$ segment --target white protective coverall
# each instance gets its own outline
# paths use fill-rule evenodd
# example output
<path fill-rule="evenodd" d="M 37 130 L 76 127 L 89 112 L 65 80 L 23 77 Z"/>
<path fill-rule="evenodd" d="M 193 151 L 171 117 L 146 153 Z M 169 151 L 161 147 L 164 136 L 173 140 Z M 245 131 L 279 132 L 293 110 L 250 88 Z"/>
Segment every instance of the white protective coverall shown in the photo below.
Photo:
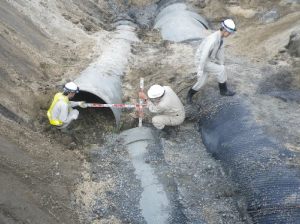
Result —
<path fill-rule="evenodd" d="M 73 107 L 79 106 L 80 102 L 69 101 L 69 103 L 64 102 L 63 100 L 59 100 L 55 105 L 53 108 L 52 113 L 52 118 L 55 119 L 61 120 L 63 123 L 63 125 L 62 126 L 58 126 L 59 129 L 63 129 L 67 127 L 72 121 L 77 119 L 79 114 L 79 112 L 77 109 L 73 109 Z"/>
<path fill-rule="evenodd" d="M 211 73 L 217 76 L 218 83 L 224 83 L 228 79 L 225 73 L 224 60 L 224 49 L 223 38 L 221 38 L 221 31 L 216 31 L 205 38 L 201 43 L 196 52 L 195 59 L 195 64 L 197 67 L 197 80 L 196 84 L 191 88 L 197 92 L 204 85 L 207 78 L 207 73 Z"/>
<path fill-rule="evenodd" d="M 162 87 L 166 90 L 165 91 L 163 96 L 158 103 L 159 104 L 154 104 L 150 101 L 148 99 L 148 105 L 150 112 L 159 114 L 152 118 L 152 122 L 154 126 L 158 129 L 162 129 L 166 126 L 164 125 L 170 126 L 174 126 L 179 125 L 184 121 L 185 117 L 185 112 L 184 107 L 180 100 L 174 91 L 168 86 L 164 86 Z"/>

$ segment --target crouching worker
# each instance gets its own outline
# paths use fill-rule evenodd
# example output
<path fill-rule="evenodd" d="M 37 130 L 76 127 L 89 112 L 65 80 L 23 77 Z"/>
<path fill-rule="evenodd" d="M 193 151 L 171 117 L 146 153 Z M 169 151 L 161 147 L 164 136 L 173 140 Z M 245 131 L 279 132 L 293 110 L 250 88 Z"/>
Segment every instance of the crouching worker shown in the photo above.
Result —
<path fill-rule="evenodd" d="M 153 85 L 149 89 L 147 93 L 148 97 L 142 92 L 139 93 L 139 97 L 147 102 L 147 106 L 150 112 L 157 114 L 152 118 L 152 122 L 154 126 L 158 129 L 162 129 L 166 126 L 174 126 L 179 125 L 184 122 L 185 116 L 185 112 L 184 107 L 180 100 L 174 91 L 168 86 Z"/>
<path fill-rule="evenodd" d="M 79 87 L 73 82 L 68 82 L 70 83 L 66 83 L 63 89 L 63 92 L 60 92 L 55 95 L 50 107 L 47 112 L 47 114 L 50 124 L 57 127 L 59 129 L 60 129 L 64 130 L 72 121 L 77 119 L 78 118 L 79 112 L 77 109 L 73 109 L 73 107 L 79 106 L 83 108 L 87 107 L 86 103 L 83 101 L 78 102 L 70 101 L 75 95 L 75 94 L 79 92 Z"/>

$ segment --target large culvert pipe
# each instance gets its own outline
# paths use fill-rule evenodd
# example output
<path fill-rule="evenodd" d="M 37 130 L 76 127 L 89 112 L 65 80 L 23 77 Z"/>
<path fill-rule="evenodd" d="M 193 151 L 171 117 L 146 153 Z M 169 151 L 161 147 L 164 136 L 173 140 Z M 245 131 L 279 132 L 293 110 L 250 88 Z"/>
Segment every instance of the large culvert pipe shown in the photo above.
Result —
<path fill-rule="evenodd" d="M 299 168 L 291 166 L 291 160 L 295 155 L 269 138 L 255 122 L 246 106 L 239 102 L 224 104 L 209 118 L 205 118 L 201 120 L 201 130 L 203 141 L 206 146 L 208 151 L 212 153 L 215 158 L 221 161 L 223 165 L 234 181 L 239 184 L 241 193 L 246 199 L 248 212 L 252 216 L 254 223 L 259 223 L 263 224 L 272 223 L 286 223 L 293 224 L 300 223 L 300 181 Z"/>
<path fill-rule="evenodd" d="M 172 0 L 168 5 L 168 1 L 164 1 L 166 2 L 160 6 L 159 12 L 155 20 L 154 28 L 159 29 L 163 38 L 163 39 L 171 41 L 178 42 L 189 40 L 200 40 L 204 38 L 207 34 L 206 30 L 209 28 L 208 24 L 206 20 L 202 17 L 196 13 L 189 10 L 186 4 L 182 3 L 172 3 Z"/>
<path fill-rule="evenodd" d="M 150 144 L 154 144 L 155 140 L 153 132 L 150 128 L 141 127 L 139 128 L 130 129 L 121 133 L 120 137 L 123 141 L 129 153 L 132 162 L 135 169 L 135 173 L 137 177 L 141 182 L 141 186 L 143 190 L 140 200 L 140 207 L 141 211 L 146 223 L 151 224 L 162 224 L 167 223 L 169 217 L 171 213 L 171 207 L 166 193 L 163 187 L 155 173 L 154 169 L 150 164 L 145 161 L 148 151 Z"/>
<path fill-rule="evenodd" d="M 102 55 L 94 62 L 90 64 L 88 68 L 81 72 L 80 76 L 74 81 L 79 87 L 81 91 L 90 93 L 98 97 L 107 103 L 121 103 L 121 80 L 122 76 L 126 70 L 131 52 L 131 44 L 135 41 L 139 41 L 135 33 L 135 26 L 130 24 L 130 21 L 120 21 L 111 39 L 105 45 Z M 119 124 L 121 112 L 120 109 L 112 108 L 113 113 L 115 117 L 116 123 Z"/>

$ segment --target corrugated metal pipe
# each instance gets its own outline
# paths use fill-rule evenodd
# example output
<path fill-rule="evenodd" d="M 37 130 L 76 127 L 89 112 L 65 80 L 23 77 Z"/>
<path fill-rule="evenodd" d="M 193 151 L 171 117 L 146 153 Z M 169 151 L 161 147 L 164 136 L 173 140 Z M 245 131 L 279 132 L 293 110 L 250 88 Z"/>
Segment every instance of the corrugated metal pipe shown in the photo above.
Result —
<path fill-rule="evenodd" d="M 263 224 L 272 223 L 286 223 L 293 224 L 300 223 L 300 181 L 299 168 L 292 165 L 292 161 L 295 155 L 279 144 L 278 144 L 265 134 L 260 126 L 256 123 L 252 117 L 249 109 L 241 101 L 229 103 L 223 102 L 217 111 L 211 111 L 210 116 L 206 118 L 202 118 L 200 124 L 203 141 L 208 150 L 216 159 L 220 160 L 227 171 L 235 182 L 239 184 L 241 195 L 245 197 L 247 205 L 247 209 L 254 222 Z M 161 10 L 156 19 L 155 27 L 160 29 L 163 38 L 167 40 L 178 42 L 190 39 L 195 39 L 201 36 L 205 24 L 201 18 L 188 11 L 186 5 L 183 3 L 168 4 L 169 1 L 162 1 Z"/>
<path fill-rule="evenodd" d="M 235 182 L 239 184 L 241 195 L 246 198 L 248 212 L 255 223 L 265 224 L 270 223 L 286 223 L 293 224 L 300 223 L 300 176 L 299 168 L 293 165 L 294 154 L 273 140 L 264 133 L 262 129 L 254 120 L 246 106 L 239 102 L 224 104 L 209 118 L 201 119 L 201 130 L 203 141 L 208 151 L 212 153 L 215 158 L 221 161 L 224 167 Z"/>
<path fill-rule="evenodd" d="M 165 191 L 163 186 L 156 174 L 154 169 L 150 164 L 145 161 L 145 159 L 148 153 L 149 147 L 151 144 L 155 144 L 155 137 L 153 133 L 152 129 L 145 127 L 139 127 L 137 128 L 130 129 L 121 133 L 120 137 L 123 141 L 129 153 L 132 162 L 135 169 L 135 173 L 137 177 L 141 182 L 142 192 L 140 200 L 140 207 L 141 211 L 146 223 L 151 224 L 162 224 L 167 223 L 172 211 L 171 210 L 170 202 Z"/>
<path fill-rule="evenodd" d="M 136 41 L 139 41 L 135 33 L 136 27 L 133 23 L 127 20 L 119 21 L 116 26 L 116 30 L 109 41 L 106 45 L 100 57 L 98 58 L 86 68 L 74 82 L 78 85 L 81 91 L 76 98 L 88 101 L 90 99 L 83 99 L 79 94 L 92 95 L 100 100 L 97 102 L 114 103 L 121 103 L 122 99 L 121 84 L 121 79 L 127 67 L 129 58 L 131 54 L 131 44 Z M 120 109 L 112 108 L 113 113 L 117 124 L 119 124 L 121 113 Z"/>
<path fill-rule="evenodd" d="M 190 10 L 189 10 L 186 4 L 182 2 L 177 3 L 173 1 L 161 1 L 159 5 L 158 14 L 156 17 L 155 22 L 154 28 L 159 29 L 163 38 L 163 39 L 171 41 L 178 42 L 190 40 L 199 40 L 204 38 L 207 34 L 206 30 L 210 27 L 207 22 L 202 16 Z"/>

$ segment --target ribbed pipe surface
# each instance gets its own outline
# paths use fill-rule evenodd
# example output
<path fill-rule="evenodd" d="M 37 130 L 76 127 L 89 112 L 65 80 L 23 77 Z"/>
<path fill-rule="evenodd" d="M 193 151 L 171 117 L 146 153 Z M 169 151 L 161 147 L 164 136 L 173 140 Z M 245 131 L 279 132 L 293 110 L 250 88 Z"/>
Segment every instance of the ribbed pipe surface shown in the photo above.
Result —
<path fill-rule="evenodd" d="M 135 169 L 135 173 L 137 177 L 141 182 L 141 186 L 143 190 L 141 196 L 140 203 L 140 207 L 141 211 L 146 223 L 151 224 L 164 224 L 168 223 L 168 219 L 171 214 L 171 208 L 169 200 L 162 184 L 159 179 L 155 173 L 155 169 L 150 164 L 145 161 L 148 151 L 149 145 L 154 143 L 155 139 L 151 129 L 145 127 L 136 128 L 130 129 L 121 133 L 120 137 L 124 142 L 124 144 L 128 150 L 131 160 Z"/>
<path fill-rule="evenodd" d="M 240 102 L 229 104 L 225 104 L 210 118 L 201 121 L 201 130 L 203 141 L 208 151 L 212 153 L 215 158 L 221 161 L 223 165 L 234 181 L 239 184 L 241 193 L 246 199 L 248 212 L 252 216 L 254 223 L 259 223 L 263 224 L 272 223 L 300 223 L 300 181 L 299 168 L 291 166 L 291 162 L 295 155 L 268 137 L 256 123 L 253 119 L 248 109 Z"/>
<path fill-rule="evenodd" d="M 121 87 L 121 79 L 123 75 L 126 70 L 128 64 L 128 60 L 131 54 L 131 44 L 136 41 L 139 41 L 135 33 L 135 26 L 128 24 L 128 21 L 124 21 L 124 25 L 118 25 L 110 40 L 106 45 L 101 56 L 98 58 L 86 68 L 74 82 L 79 86 L 80 90 L 93 94 L 97 96 L 107 103 L 121 103 L 122 96 Z M 121 112 L 120 109 L 112 108 L 117 124 L 119 124 Z M 117 23 L 121 24 L 121 21 Z"/>
<path fill-rule="evenodd" d="M 178 42 L 189 40 L 202 39 L 207 35 L 208 24 L 206 20 L 195 12 L 190 11 L 185 3 L 174 3 L 167 6 L 164 5 L 156 17 L 155 22 L 154 28 L 159 29 L 163 38 L 163 39 Z"/>

